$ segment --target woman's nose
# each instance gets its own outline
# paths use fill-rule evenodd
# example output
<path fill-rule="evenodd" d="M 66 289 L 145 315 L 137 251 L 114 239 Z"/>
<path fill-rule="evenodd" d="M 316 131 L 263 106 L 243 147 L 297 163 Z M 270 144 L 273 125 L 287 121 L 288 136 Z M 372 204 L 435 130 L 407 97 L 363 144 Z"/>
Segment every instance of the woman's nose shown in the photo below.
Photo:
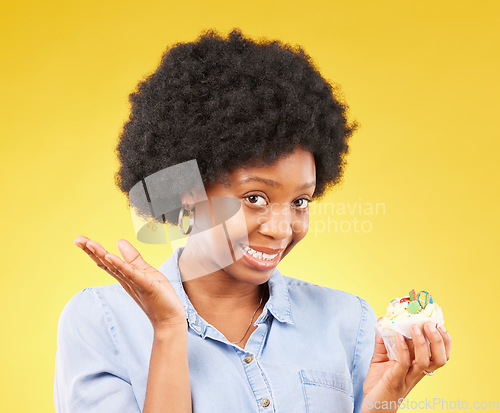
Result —
<path fill-rule="evenodd" d="M 284 238 L 288 238 L 293 234 L 292 223 L 292 214 L 290 209 L 287 205 L 271 204 L 267 209 L 267 213 L 259 217 L 259 232 L 277 239 Z"/>

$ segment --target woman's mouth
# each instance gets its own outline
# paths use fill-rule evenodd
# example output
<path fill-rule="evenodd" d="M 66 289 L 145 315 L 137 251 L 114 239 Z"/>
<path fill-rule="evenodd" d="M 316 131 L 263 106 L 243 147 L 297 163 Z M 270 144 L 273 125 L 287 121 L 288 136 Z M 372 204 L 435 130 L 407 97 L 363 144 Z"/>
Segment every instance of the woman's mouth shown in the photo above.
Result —
<path fill-rule="evenodd" d="M 259 269 L 269 269 L 275 267 L 278 263 L 280 259 L 283 250 L 275 254 L 270 254 L 259 251 L 254 250 L 247 245 L 242 244 L 238 244 L 238 246 L 242 252 L 244 258 L 247 263 L 254 268 Z"/>

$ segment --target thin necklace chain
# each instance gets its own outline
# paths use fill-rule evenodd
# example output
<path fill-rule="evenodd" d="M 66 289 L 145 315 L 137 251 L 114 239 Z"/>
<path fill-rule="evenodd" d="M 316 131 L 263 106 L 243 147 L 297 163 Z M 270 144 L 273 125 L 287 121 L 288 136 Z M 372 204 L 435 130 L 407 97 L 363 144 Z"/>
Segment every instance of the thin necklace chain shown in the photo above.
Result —
<path fill-rule="evenodd" d="M 250 323 L 242 339 L 236 342 L 232 342 L 230 343 L 236 344 L 240 343 L 245 337 L 249 330 L 252 324 L 253 318 L 260 307 L 262 303 L 265 289 L 264 287 L 263 289 L 259 305 L 255 311 L 254 312 L 251 318 Z"/>

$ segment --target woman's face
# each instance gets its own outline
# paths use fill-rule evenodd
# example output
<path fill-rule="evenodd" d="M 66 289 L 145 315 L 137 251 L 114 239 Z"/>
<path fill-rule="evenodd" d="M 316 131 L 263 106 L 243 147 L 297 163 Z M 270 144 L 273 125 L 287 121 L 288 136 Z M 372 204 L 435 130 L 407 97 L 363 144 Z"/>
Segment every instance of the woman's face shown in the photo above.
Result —
<path fill-rule="evenodd" d="M 207 231 L 203 231 L 203 247 L 199 243 L 197 250 L 204 252 L 205 258 L 217 263 L 224 273 L 240 280 L 256 284 L 260 284 L 268 280 L 276 266 L 307 233 L 309 222 L 308 203 L 312 198 L 315 188 L 315 162 L 312 153 L 298 148 L 292 153 L 281 158 L 272 165 L 263 167 L 242 167 L 230 173 L 226 184 L 214 184 L 206 188 L 206 194 L 211 203 L 212 212 L 208 211 L 209 203 L 205 203 L 205 209 L 196 208 L 195 221 L 205 221 L 214 217 L 217 205 L 214 197 L 234 198 L 238 203 L 239 211 L 223 223 Z M 264 256 L 258 252 L 270 255 Z"/>

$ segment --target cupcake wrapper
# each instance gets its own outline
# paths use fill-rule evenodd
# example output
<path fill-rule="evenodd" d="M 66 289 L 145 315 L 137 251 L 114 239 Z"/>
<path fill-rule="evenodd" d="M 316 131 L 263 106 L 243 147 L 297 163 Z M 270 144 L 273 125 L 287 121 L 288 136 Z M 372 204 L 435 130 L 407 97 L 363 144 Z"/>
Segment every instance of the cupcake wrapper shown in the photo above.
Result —
<path fill-rule="evenodd" d="M 397 336 L 382 336 L 387 352 L 389 359 L 397 361 L 396 337 Z M 430 350 L 430 343 L 428 339 L 426 338 L 427 345 L 429 350 Z"/>
<path fill-rule="evenodd" d="M 397 354 L 396 341 L 398 332 L 393 330 L 387 329 L 382 329 L 384 330 L 379 329 L 377 325 L 374 326 L 375 331 L 378 335 L 382 337 L 384 344 L 386 348 L 389 359 L 397 361 Z M 408 331 L 403 332 L 399 331 L 404 336 L 411 339 L 411 333 Z M 429 351 L 430 351 L 430 342 L 427 337 L 424 336 L 426 340 Z"/>

